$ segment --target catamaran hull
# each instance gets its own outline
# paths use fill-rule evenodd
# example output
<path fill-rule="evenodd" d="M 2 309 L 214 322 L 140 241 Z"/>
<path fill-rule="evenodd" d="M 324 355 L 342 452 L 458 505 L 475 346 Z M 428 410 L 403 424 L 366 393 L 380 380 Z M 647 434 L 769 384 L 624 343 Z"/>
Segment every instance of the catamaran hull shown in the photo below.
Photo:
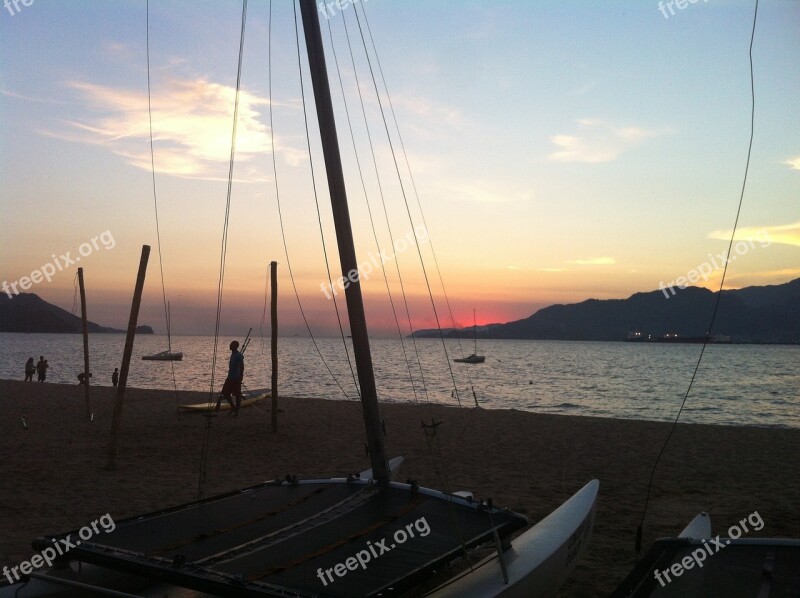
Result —
<path fill-rule="evenodd" d="M 475 355 L 471 355 L 465 358 L 459 358 L 452 360 L 457 363 L 477 364 L 485 362 L 485 356 Z"/>
<path fill-rule="evenodd" d="M 183 356 L 183 352 L 173 352 L 166 351 L 151 355 L 142 356 L 142 360 L 161 361 L 182 361 Z"/>
<path fill-rule="evenodd" d="M 440 586 L 427 595 L 433 598 L 488 598 L 496 596 L 511 597 L 544 597 L 553 596 L 571 572 L 588 544 L 592 532 L 599 484 L 599 480 L 592 480 L 551 514 L 512 541 L 511 548 L 503 553 L 509 583 L 504 582 L 502 569 L 496 554 L 483 560 L 470 570 Z"/>

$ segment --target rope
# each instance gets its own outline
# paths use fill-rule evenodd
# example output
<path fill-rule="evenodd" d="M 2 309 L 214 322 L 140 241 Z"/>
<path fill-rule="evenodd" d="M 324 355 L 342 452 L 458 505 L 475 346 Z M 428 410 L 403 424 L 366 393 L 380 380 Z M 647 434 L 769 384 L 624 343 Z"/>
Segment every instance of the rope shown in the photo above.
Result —
<path fill-rule="evenodd" d="M 344 396 L 348 401 L 352 400 L 334 373 L 323 355 L 311 328 L 301 301 L 290 259 L 283 218 L 278 180 L 274 135 L 272 84 L 272 0 L 270 0 L 269 21 L 269 50 L 268 73 L 270 135 L 273 172 L 273 176 L 275 183 L 276 200 L 280 230 L 289 276 L 293 290 L 303 322 L 315 348 L 325 368 Z M 298 30 L 295 28 L 296 36 Z"/>
<path fill-rule="evenodd" d="M 323 252 L 328 280 L 331 289 L 333 289 L 333 283 L 322 222 L 314 168 L 310 142 L 310 138 L 305 90 L 302 74 L 302 69 L 296 4 L 293 3 L 295 22 L 296 43 L 298 67 L 300 74 L 300 84 L 307 148 L 311 173 L 311 179 Z M 358 397 L 362 397 L 356 375 L 350 356 L 336 299 L 336 295 L 331 293 L 339 330 L 348 364 Z"/>
<path fill-rule="evenodd" d="M 391 225 L 380 175 L 375 151 L 365 106 L 352 46 L 347 25 L 347 18 L 346 13 L 342 13 L 344 27 L 355 78 L 363 118 L 365 126 L 380 197 L 391 245 L 394 247 L 394 236 Z M 410 310 L 404 283 L 400 269 L 399 260 L 394 260 L 410 334 L 412 344 L 420 374 L 420 382 L 426 402 L 430 405 L 424 373 L 415 338 L 413 334 L 414 330 L 410 314 Z M 413 387 L 413 375 L 412 378 L 412 389 Z"/>
<path fill-rule="evenodd" d="M 400 171 L 394 146 L 392 142 L 383 105 L 381 101 L 373 67 L 366 44 L 357 5 L 353 4 L 354 10 L 366 56 L 373 85 L 377 97 L 383 124 L 389 144 L 394 165 L 406 210 L 412 230 L 421 267 L 436 323 L 456 397 L 459 407 L 462 407 L 453 371 L 441 326 L 440 320 L 431 288 L 429 278 L 422 255 L 419 242 L 402 177 Z M 361 11 L 365 10 L 362 4 Z"/>
<path fill-rule="evenodd" d="M 750 87 L 751 97 L 750 134 L 744 175 L 735 219 L 720 283 L 717 293 L 713 311 L 706 335 L 696 364 L 680 407 L 667 436 L 659 452 L 652 469 L 647 487 L 646 499 L 640 523 L 637 529 L 636 549 L 637 553 L 641 550 L 641 544 L 642 532 L 649 502 L 655 473 L 661 459 L 675 430 L 692 388 L 710 338 L 712 329 L 716 318 L 729 263 L 736 231 L 738 226 L 748 175 L 754 136 L 755 102 L 753 64 L 753 57 L 752 53 L 758 13 L 758 0 L 756 0 L 754 10 L 749 50 Z"/>
<path fill-rule="evenodd" d="M 400 147 L 420 214 L 421 219 L 426 231 L 429 230 L 417 189 L 406 150 L 386 82 L 381 63 L 367 17 L 366 8 L 363 9 L 364 20 L 377 65 L 379 75 L 385 91 L 390 112 L 400 144 Z M 457 328 L 452 308 L 445 288 L 444 279 L 436 255 L 430 234 L 428 234 L 428 243 L 431 249 L 431 253 L 442 289 L 443 294 L 453 327 Z M 474 389 L 468 364 L 464 364 L 464 369 L 467 375 L 470 386 Z M 460 337 L 456 336 L 460 356 L 465 356 Z"/>
<path fill-rule="evenodd" d="M 157 196 L 156 175 L 154 160 L 154 148 L 151 99 L 151 69 L 149 23 L 149 0 L 146 1 L 146 49 L 148 105 L 149 139 L 153 196 L 157 237 L 158 254 L 163 302 L 168 339 L 168 349 L 171 353 L 171 325 L 166 296 L 163 266 Z M 170 360 L 173 388 L 176 401 L 176 413 L 179 413 L 179 401 L 175 371 L 174 362 Z"/>
<path fill-rule="evenodd" d="M 221 245 L 214 341 L 214 347 L 212 361 L 212 370 L 208 404 L 212 404 L 214 391 L 221 316 L 228 233 L 236 141 L 243 55 L 247 7 L 247 0 L 243 0 L 235 98 L 227 190 L 223 231 Z M 206 470 L 212 418 L 207 416 L 203 435 L 197 498 L 199 500 L 203 498 L 206 478 Z"/>
<path fill-rule="evenodd" d="M 381 249 L 370 204 L 353 129 L 342 77 L 334 42 L 330 20 L 327 23 L 330 42 L 346 115 L 347 122 L 362 188 L 372 230 L 373 236 L 378 254 L 382 255 Z M 414 396 L 414 402 L 418 403 L 417 391 L 410 364 L 405 347 L 403 336 L 385 268 L 382 263 L 380 269 L 382 274 L 401 345 L 404 360 L 406 364 Z M 353 63 L 354 68 L 355 72 L 355 63 Z M 381 188 L 381 197 L 383 197 Z"/>

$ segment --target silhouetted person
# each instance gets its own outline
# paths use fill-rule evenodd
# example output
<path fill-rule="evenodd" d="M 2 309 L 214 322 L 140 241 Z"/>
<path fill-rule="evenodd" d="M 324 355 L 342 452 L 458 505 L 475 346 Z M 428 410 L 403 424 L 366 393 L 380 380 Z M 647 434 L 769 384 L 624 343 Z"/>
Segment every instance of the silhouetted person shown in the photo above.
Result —
<path fill-rule="evenodd" d="M 46 382 L 46 372 L 49 366 L 46 360 L 45 361 L 42 355 L 36 365 L 36 370 L 38 374 L 38 382 Z"/>
<path fill-rule="evenodd" d="M 35 366 L 33 357 L 30 357 L 27 361 L 25 365 L 25 381 L 33 381 L 33 375 L 36 371 L 36 366 Z"/>
<path fill-rule="evenodd" d="M 238 350 L 239 345 L 238 341 L 232 341 L 230 345 L 231 355 L 229 362 L 229 372 L 217 401 L 216 406 L 216 410 L 220 409 L 221 402 L 223 398 L 227 400 L 231 406 L 233 415 L 237 415 L 240 407 L 242 398 L 241 387 L 244 371 L 244 357 Z M 236 404 L 231 399 L 232 393 L 236 398 Z"/>
<path fill-rule="evenodd" d="M 84 372 L 82 372 L 78 374 L 79 385 L 85 385 L 86 383 L 86 376 Z M 88 375 L 91 379 L 92 376 L 91 371 Z"/>
<path fill-rule="evenodd" d="M 116 387 L 118 386 L 119 378 L 119 373 L 118 368 L 115 368 L 113 373 L 112 374 L 112 384 L 115 388 Z"/>

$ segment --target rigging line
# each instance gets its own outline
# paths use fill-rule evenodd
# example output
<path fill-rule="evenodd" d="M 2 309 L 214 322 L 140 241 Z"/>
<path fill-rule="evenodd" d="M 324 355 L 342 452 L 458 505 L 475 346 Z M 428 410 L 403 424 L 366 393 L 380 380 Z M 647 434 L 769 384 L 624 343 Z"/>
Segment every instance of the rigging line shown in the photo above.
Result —
<path fill-rule="evenodd" d="M 342 77 L 334 42 L 330 20 L 326 20 L 334 61 L 339 82 L 347 121 L 358 171 L 375 243 L 379 256 L 383 256 L 383 254 L 378 237 L 370 204 L 353 129 Z M 387 274 L 382 262 L 380 267 L 383 277 L 401 345 L 404 360 L 406 364 L 414 396 L 414 401 L 418 404 L 418 397 L 408 357 L 405 348 L 402 332 L 390 287 Z"/>
<path fill-rule="evenodd" d="M 298 65 L 300 76 L 300 84 L 307 146 L 311 175 L 311 179 L 315 202 L 326 270 L 330 288 L 333 292 L 333 284 L 323 227 L 314 170 L 309 131 L 307 109 L 300 56 L 299 33 L 296 9 L 297 4 L 293 3 L 295 22 L 296 42 Z M 332 292 L 331 296 L 336 314 L 339 330 L 348 364 L 358 397 L 362 396 L 350 356 L 336 299 L 336 295 Z"/>
<path fill-rule="evenodd" d="M 382 184 L 372 137 L 371 130 L 367 116 L 359 77 L 349 32 L 347 15 L 343 11 L 342 15 L 344 27 L 360 102 L 361 110 L 368 139 L 373 166 L 387 228 L 392 247 L 395 247 L 395 241 Z M 425 399 L 430 407 L 430 402 L 421 361 L 414 334 L 414 329 L 410 314 L 410 310 L 405 290 L 405 286 L 400 269 L 399 260 L 394 260 L 410 334 L 413 348 L 420 374 L 420 382 Z M 412 388 L 413 386 L 413 375 L 412 377 Z"/>
<path fill-rule="evenodd" d="M 709 341 L 718 310 L 732 250 L 734 240 L 741 212 L 748 175 L 754 138 L 755 104 L 753 57 L 753 46 L 758 14 L 758 0 L 756 0 L 754 10 L 749 49 L 749 62 L 751 101 L 750 132 L 747 155 L 740 195 L 733 227 L 722 274 L 711 318 L 699 356 L 680 407 L 667 436 L 659 452 L 652 469 L 647 487 L 646 499 L 640 523 L 637 529 L 636 552 L 640 552 L 642 532 L 649 502 L 654 478 L 658 465 L 675 430 L 690 393 L 702 361 L 703 356 Z"/>
<path fill-rule="evenodd" d="M 147 73 L 148 108 L 149 138 L 153 195 L 157 238 L 158 253 L 163 303 L 168 339 L 168 349 L 171 354 L 171 325 L 166 296 L 161 243 L 157 196 L 156 175 L 154 160 L 154 149 L 152 115 L 151 86 L 150 33 L 149 35 L 150 21 L 149 0 L 146 1 L 146 51 Z M 179 401 L 174 361 L 170 360 L 174 394 L 176 401 L 176 414 L 178 411 L 178 405 Z"/>
<path fill-rule="evenodd" d="M 425 231 L 429 230 L 417 189 L 404 143 L 384 74 L 365 8 L 364 6 L 362 10 L 367 31 L 373 51 L 381 81 L 385 90 L 390 113 L 396 129 L 400 146 L 404 159 L 413 191 Z M 434 248 L 430 234 L 428 234 L 428 241 L 438 277 L 442 288 L 443 294 L 453 327 L 457 328 L 452 308 L 444 284 L 444 280 Z M 473 386 L 468 364 L 464 364 L 470 386 Z M 460 341 L 460 337 L 456 336 L 456 339 L 462 358 L 465 354 Z"/>
<path fill-rule="evenodd" d="M 312 331 L 300 298 L 293 271 L 289 254 L 284 225 L 278 182 L 274 135 L 274 129 L 272 99 L 272 52 L 271 48 L 272 38 L 271 30 L 272 24 L 272 0 L 270 0 L 269 21 L 269 45 L 268 74 L 270 134 L 273 172 L 273 177 L 275 182 L 276 200 L 280 230 L 289 275 L 295 297 L 297 301 L 301 316 L 317 353 L 326 369 L 348 402 L 352 400 L 324 357 Z"/>
<path fill-rule="evenodd" d="M 396 156 L 385 114 L 374 72 L 361 25 L 361 21 L 359 17 L 358 6 L 354 4 L 353 6 L 356 17 L 370 72 L 388 141 L 406 209 L 412 229 L 416 247 L 425 281 L 443 348 L 458 405 L 462 407 L 449 355 L 441 327 L 440 320 L 431 288 L 429 278 L 422 255 L 417 233 L 414 227 L 414 223 Z"/>
<path fill-rule="evenodd" d="M 220 262 L 217 297 L 214 343 L 211 378 L 208 404 L 212 404 L 215 383 L 215 379 L 223 295 L 228 233 L 236 143 L 242 68 L 247 8 L 247 0 L 243 0 L 236 84 L 231 142 L 225 211 L 220 254 Z M 203 499 L 208 451 L 212 418 L 207 416 L 203 436 L 198 487 L 198 499 Z"/>
<path fill-rule="evenodd" d="M 342 13 L 343 22 L 361 107 L 363 117 L 382 205 L 387 227 L 392 245 L 394 247 L 394 237 L 380 175 L 369 122 L 367 118 L 364 101 L 348 27 L 348 18 L 346 13 Z M 395 264 L 407 319 L 413 348 L 419 370 L 422 389 L 431 421 L 435 421 L 433 409 L 428 392 L 422 363 L 417 345 L 404 283 L 400 269 L 399 260 L 395 260 Z M 428 453 L 437 465 L 434 470 L 443 488 L 449 488 L 450 484 L 447 469 L 444 465 L 444 457 L 440 441 L 434 425 L 433 439 L 426 434 Z M 462 435 L 466 428 L 462 426 Z M 451 516 L 455 517 L 455 513 L 451 512 Z M 460 527 L 456 521 L 456 528 Z M 378 103 L 380 99 L 378 95 Z"/>

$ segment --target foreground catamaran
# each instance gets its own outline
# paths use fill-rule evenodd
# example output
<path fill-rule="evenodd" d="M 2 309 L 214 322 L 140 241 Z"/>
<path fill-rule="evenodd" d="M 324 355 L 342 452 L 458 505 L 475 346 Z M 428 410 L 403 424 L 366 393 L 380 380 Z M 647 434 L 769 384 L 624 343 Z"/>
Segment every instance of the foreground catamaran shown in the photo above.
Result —
<path fill-rule="evenodd" d="M 740 537 L 743 533 L 756 532 L 763 528 L 764 522 L 756 512 L 729 528 L 730 538 L 713 534 L 710 516 L 704 512 L 697 515 L 677 537 L 658 539 L 613 594 L 611 598 L 649 598 L 662 597 L 703 598 L 711 596 L 734 596 L 758 598 L 800 596 L 800 539 Z"/>
<path fill-rule="evenodd" d="M 474 499 L 469 493 L 450 494 L 408 483 L 391 482 L 392 471 L 399 463 L 387 459 L 359 281 L 345 289 L 371 464 L 370 470 L 342 478 L 272 481 L 215 497 L 117 522 L 113 533 L 89 538 L 59 557 L 55 565 L 44 574 L 34 572 L 20 582 L 0 588 L 0 596 L 110 595 L 123 596 L 379 596 L 407 594 L 437 596 L 551 596 L 575 566 L 591 535 L 599 483 L 594 479 L 545 519 L 512 541 L 512 535 L 529 524 L 525 516 Z M 317 12 L 314 0 L 300 2 L 342 269 L 343 273 L 358 271 Z M 430 578 L 461 558 L 467 567 L 448 581 L 430 587 Z M 40 552 L 60 539 L 77 538 L 77 531 L 34 542 L 34 548 Z M 473 549 L 486 544 L 496 552 L 478 561 Z"/>

